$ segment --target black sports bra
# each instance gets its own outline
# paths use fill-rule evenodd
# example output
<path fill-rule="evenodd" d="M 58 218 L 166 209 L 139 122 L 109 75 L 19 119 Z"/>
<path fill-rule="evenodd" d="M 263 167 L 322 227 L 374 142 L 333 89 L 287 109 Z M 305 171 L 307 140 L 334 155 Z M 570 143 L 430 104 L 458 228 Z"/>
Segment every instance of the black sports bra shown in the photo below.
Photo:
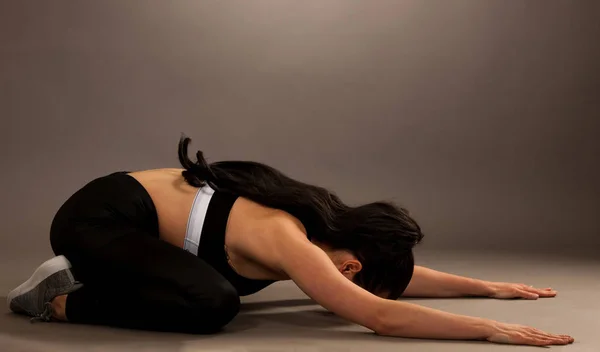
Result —
<path fill-rule="evenodd" d="M 205 261 L 213 267 L 231 283 L 235 288 L 240 296 L 245 296 L 255 293 L 277 281 L 274 280 L 261 280 L 249 279 L 238 274 L 231 266 L 228 259 L 225 248 L 225 234 L 228 218 L 232 207 L 238 196 L 232 195 L 227 193 L 215 191 L 209 201 L 202 227 L 200 239 L 198 246 L 197 256 Z"/>

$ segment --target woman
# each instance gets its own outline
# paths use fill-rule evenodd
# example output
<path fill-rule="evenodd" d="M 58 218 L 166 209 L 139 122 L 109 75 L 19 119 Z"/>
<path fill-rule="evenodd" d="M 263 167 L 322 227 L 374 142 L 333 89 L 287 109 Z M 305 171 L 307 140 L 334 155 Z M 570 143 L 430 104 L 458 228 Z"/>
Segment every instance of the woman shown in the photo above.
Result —
<path fill-rule="evenodd" d="M 442 273 L 414 265 L 412 249 L 424 237 L 419 226 L 404 209 L 385 202 L 376 202 L 355 207 L 348 206 L 326 189 L 296 181 L 268 166 L 253 162 L 229 161 L 207 164 L 201 151 L 194 163 L 186 156 L 190 138 L 181 138 L 179 145 L 179 159 L 184 169 L 164 169 L 115 173 L 93 180 L 69 198 L 56 214 L 51 227 L 50 240 L 56 256 L 40 266 L 30 279 L 9 293 L 8 304 L 12 311 L 33 316 L 35 320 L 52 320 L 130 328 L 191 333 L 214 333 L 228 324 L 239 312 L 240 296 L 252 294 L 279 280 L 293 280 L 306 294 L 324 307 L 340 316 L 382 335 L 419 338 L 488 340 L 492 342 L 539 345 L 568 344 L 574 341 L 570 336 L 551 334 L 527 327 L 443 312 L 395 300 L 402 295 L 434 297 L 468 295 L 531 299 L 555 296 L 555 291 L 507 283 L 490 283 Z"/>

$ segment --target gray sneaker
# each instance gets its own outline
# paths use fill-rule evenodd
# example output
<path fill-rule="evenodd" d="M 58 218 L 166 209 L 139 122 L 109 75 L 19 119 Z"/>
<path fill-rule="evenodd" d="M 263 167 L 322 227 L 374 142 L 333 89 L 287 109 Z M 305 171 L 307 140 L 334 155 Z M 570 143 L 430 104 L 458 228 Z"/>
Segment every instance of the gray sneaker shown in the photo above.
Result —
<path fill-rule="evenodd" d="M 33 317 L 32 322 L 37 320 L 46 321 L 50 321 L 53 315 L 53 311 L 50 303 L 55 297 L 70 293 L 82 287 L 82 284 L 75 280 L 70 269 L 71 265 L 65 256 L 57 256 L 45 262 L 37 268 L 33 274 L 29 279 L 9 293 L 7 299 L 8 306 L 10 310 L 16 313 L 28 315 Z"/>

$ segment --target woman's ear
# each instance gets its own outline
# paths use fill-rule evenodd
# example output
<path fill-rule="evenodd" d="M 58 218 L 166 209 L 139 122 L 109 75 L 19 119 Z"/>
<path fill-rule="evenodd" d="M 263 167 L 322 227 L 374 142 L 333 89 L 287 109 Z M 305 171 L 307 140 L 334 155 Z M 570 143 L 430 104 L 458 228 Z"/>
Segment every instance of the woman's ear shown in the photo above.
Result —
<path fill-rule="evenodd" d="M 362 270 L 362 264 L 356 259 L 351 259 L 344 262 L 343 262 L 340 268 L 340 270 L 342 274 L 350 279 L 352 279 L 356 274 Z"/>

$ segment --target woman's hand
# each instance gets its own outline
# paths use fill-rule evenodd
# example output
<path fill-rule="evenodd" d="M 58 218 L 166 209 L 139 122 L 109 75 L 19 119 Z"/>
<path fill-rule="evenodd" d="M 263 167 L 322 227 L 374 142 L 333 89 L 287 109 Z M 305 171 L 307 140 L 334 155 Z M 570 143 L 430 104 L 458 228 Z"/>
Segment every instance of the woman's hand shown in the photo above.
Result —
<path fill-rule="evenodd" d="M 574 338 L 567 335 L 561 335 L 548 333 L 531 327 L 514 324 L 496 323 L 492 330 L 493 332 L 485 339 L 490 342 L 504 344 L 527 345 L 543 346 L 556 345 L 566 345 L 574 342 Z"/>
<path fill-rule="evenodd" d="M 556 296 L 557 292 L 550 288 L 545 288 L 541 289 L 523 284 L 519 284 L 499 282 L 491 282 L 487 284 L 490 292 L 489 296 L 493 298 L 502 299 L 508 299 L 517 298 L 530 299 L 534 300 L 543 297 L 552 297 Z"/>

